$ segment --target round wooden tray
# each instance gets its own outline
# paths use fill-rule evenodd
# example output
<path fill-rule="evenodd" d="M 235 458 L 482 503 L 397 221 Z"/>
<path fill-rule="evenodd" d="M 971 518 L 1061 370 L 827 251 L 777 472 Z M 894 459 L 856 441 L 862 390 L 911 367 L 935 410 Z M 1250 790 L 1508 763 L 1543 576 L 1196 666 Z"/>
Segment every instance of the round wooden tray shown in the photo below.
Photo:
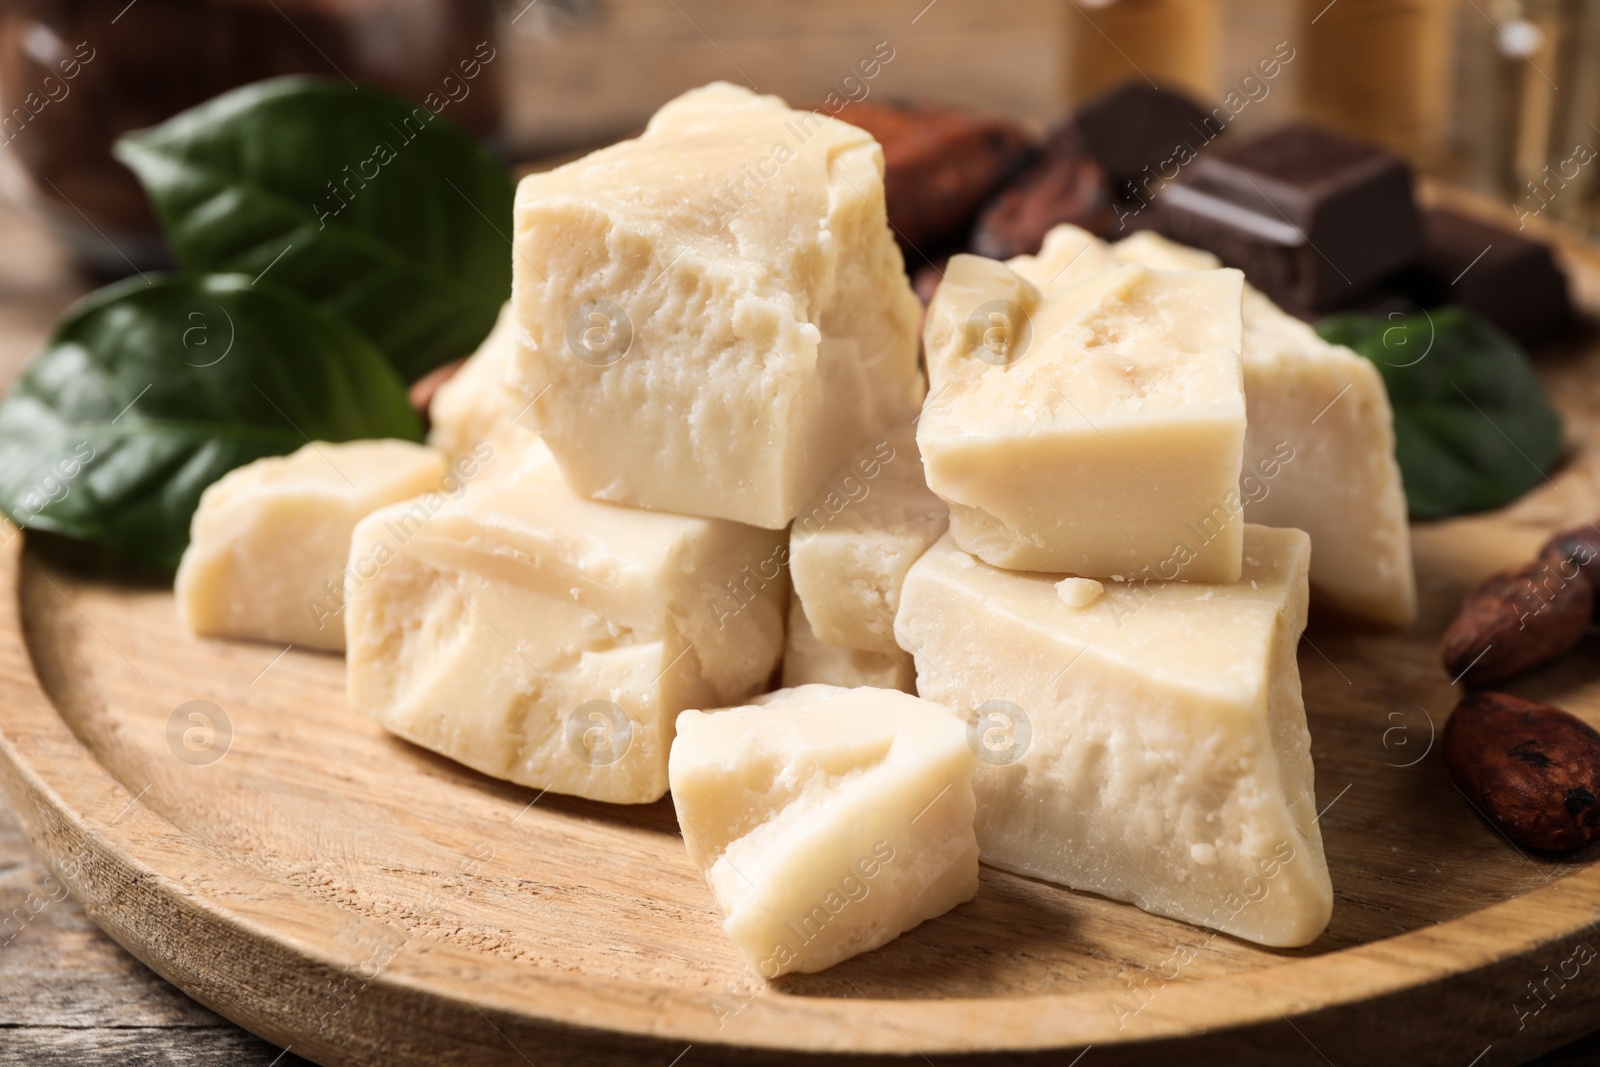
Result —
<path fill-rule="evenodd" d="M 1038 1062 L 1149 1062 L 1164 1054 L 1186 1063 L 1515 1063 L 1600 1026 L 1600 852 L 1559 861 L 1523 854 L 1478 817 L 1447 779 L 1434 738 L 1458 695 L 1436 663 L 1436 639 L 1463 590 L 1494 568 L 1527 557 L 1554 526 L 1600 513 L 1600 447 L 1592 440 L 1600 397 L 1600 357 L 1587 342 L 1542 358 L 1542 373 L 1568 421 L 1573 454 L 1552 482 L 1504 512 L 1415 529 L 1423 615 L 1407 634 L 1376 633 L 1315 619 L 1300 654 L 1335 902 L 1332 926 L 1308 949 L 1274 952 L 1095 897 L 985 868 L 978 898 L 880 948 L 822 974 L 758 983 L 722 936 L 711 895 L 685 854 L 669 801 L 629 809 L 534 793 L 482 777 L 392 738 L 345 706 L 340 658 L 245 643 L 197 640 L 179 629 L 165 580 L 132 578 L 67 545 L 5 531 L 0 567 L 0 784 L 55 872 L 113 938 L 192 996 L 254 1032 L 318 1063 L 375 1065 Z M 1512 688 L 1600 721 L 1600 642 L 1592 638 L 1575 653 Z M 1582 303 L 1600 309 L 1600 259 L 1566 249 Z"/>

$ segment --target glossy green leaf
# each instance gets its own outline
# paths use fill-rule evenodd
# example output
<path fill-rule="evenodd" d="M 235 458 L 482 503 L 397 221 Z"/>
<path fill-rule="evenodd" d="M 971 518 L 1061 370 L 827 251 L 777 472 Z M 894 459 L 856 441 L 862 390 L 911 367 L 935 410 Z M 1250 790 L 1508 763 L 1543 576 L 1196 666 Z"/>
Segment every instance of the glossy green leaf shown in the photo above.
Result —
<path fill-rule="evenodd" d="M 511 287 L 512 184 L 505 168 L 453 124 L 426 108 L 379 91 L 294 76 L 258 83 L 232 91 L 117 143 L 117 156 L 140 176 L 162 219 L 168 239 L 187 270 L 264 276 L 343 318 L 374 341 L 407 381 L 473 350 L 488 332 Z"/>
<path fill-rule="evenodd" d="M 393 437 L 420 440 L 421 428 L 400 380 L 371 342 L 338 320 L 289 292 L 244 276 L 173 276 L 145 281 L 137 277 L 95 293 L 70 310 L 0 406 L 0 507 L 13 522 L 107 545 L 127 558 L 157 566 L 174 567 L 188 541 L 190 521 L 202 491 L 227 471 L 261 457 L 291 452 L 309 441 Z"/>
<path fill-rule="evenodd" d="M 1411 517 L 1430 519 L 1504 506 L 1542 483 L 1562 452 L 1561 423 L 1546 397 L 1530 362 L 1514 341 L 1482 319 L 1460 308 L 1446 308 L 1402 318 L 1360 314 L 1335 316 L 1320 323 L 1317 330 L 1327 340 L 1350 347 L 1373 362 L 1383 376 L 1394 412 L 1397 458 L 1403 474 Z"/>

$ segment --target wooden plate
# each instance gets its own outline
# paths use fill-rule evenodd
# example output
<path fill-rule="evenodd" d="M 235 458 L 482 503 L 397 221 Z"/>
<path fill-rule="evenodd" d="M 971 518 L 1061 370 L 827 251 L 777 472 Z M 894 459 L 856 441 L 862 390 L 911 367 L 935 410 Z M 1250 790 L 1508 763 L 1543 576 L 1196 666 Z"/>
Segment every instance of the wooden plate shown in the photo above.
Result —
<path fill-rule="evenodd" d="M 116 940 L 192 996 L 251 1030 L 321 1064 L 464 1064 L 1052 1062 L 1147 1062 L 1162 1054 L 1186 1063 L 1513 1063 L 1600 1026 L 1600 874 L 1593 852 L 1566 861 L 1525 856 L 1476 815 L 1447 779 L 1434 739 L 1457 695 L 1436 663 L 1436 638 L 1463 590 L 1492 569 L 1527 557 L 1558 523 L 1600 515 L 1600 445 L 1594 441 L 1600 357 L 1576 347 L 1541 363 L 1572 434 L 1572 456 L 1551 483 L 1503 513 L 1416 528 L 1423 615 L 1408 634 L 1363 633 L 1316 619 L 1300 654 L 1336 906 L 1331 927 L 1308 949 L 1274 952 L 1094 897 L 985 868 L 978 898 L 881 949 L 820 974 L 758 984 L 722 936 L 711 895 L 685 855 L 669 801 L 632 810 L 533 793 L 484 778 L 394 739 L 344 706 L 339 658 L 245 643 L 195 640 L 178 629 L 165 579 L 133 579 L 60 544 L 14 534 L 0 551 L 0 783 L 53 869 Z M 1600 642 L 1594 640 L 1514 688 L 1600 722 Z M 1600 259 L 1567 249 L 1583 303 L 1600 308 Z"/>

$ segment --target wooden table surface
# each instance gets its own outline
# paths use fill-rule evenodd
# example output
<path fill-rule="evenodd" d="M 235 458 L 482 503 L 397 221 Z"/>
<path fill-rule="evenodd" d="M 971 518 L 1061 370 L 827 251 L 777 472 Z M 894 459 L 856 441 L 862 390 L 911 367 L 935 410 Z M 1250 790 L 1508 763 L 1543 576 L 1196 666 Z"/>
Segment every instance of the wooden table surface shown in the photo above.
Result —
<path fill-rule="evenodd" d="M 150 971 L 94 926 L 76 902 L 42 864 L 13 814 L 0 802 L 0 1064 L 144 1065 L 153 1064 L 289 1067 L 307 1062 L 252 1035 L 198 1004 Z M 12 379 L 66 305 L 93 283 L 77 275 L 41 227 L 11 208 L 0 206 L 0 382 Z M 1599 1032 L 1534 1062 L 1548 1066 L 1600 1063 Z M 692 1067 L 692 1053 L 682 1067 Z"/>

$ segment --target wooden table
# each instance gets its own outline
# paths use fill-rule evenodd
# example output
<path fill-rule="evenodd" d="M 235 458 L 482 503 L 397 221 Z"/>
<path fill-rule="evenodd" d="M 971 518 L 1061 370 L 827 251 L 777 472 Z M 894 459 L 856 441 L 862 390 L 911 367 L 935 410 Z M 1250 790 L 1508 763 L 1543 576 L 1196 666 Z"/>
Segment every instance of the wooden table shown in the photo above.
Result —
<path fill-rule="evenodd" d="M 133 958 L 96 927 L 39 860 L 11 812 L 0 802 L 0 1051 L 0 1064 L 216 1064 L 287 1067 L 306 1062 L 257 1038 L 189 999 Z M 63 309 L 92 283 L 75 274 L 41 227 L 9 208 L 0 207 L 0 382 L 12 379 Z M 1544 1065 L 1590 1064 L 1600 1060 L 1600 1033 L 1536 1061 Z"/>

